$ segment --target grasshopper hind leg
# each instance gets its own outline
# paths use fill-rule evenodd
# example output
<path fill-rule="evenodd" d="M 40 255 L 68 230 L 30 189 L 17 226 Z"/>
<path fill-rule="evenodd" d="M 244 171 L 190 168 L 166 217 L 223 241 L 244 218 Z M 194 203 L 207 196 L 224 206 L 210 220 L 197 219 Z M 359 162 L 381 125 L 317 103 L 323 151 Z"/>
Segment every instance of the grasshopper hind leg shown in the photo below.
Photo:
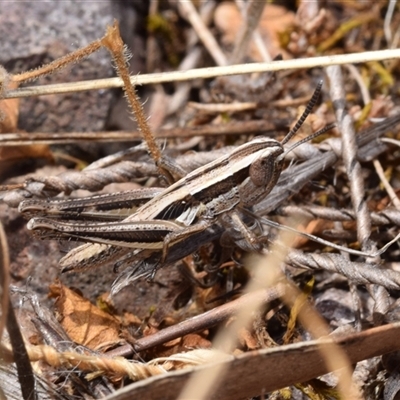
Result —
<path fill-rule="evenodd" d="M 111 289 L 111 296 L 114 296 L 124 288 L 130 285 L 137 280 L 143 277 L 150 280 L 154 279 L 155 274 L 160 267 L 160 254 L 158 253 L 143 258 L 130 265 L 126 267 L 124 271 L 120 272 L 118 276 L 112 284 Z M 117 262 L 119 268 L 124 264 L 129 263 L 129 256 Z M 131 259 L 134 257 L 136 258 L 138 254 L 134 254 L 130 253 Z M 143 253 L 141 256 L 144 257 Z"/>

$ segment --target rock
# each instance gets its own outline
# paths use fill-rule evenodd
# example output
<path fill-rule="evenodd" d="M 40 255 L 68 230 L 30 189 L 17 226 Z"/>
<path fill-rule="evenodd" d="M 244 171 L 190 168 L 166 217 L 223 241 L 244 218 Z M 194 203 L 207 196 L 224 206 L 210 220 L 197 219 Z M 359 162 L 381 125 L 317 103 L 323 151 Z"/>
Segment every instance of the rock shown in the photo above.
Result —
<path fill-rule="evenodd" d="M 48 2 L 3 2 L 0 17 L 0 37 L 2 37 L 2 50 L 0 54 L 0 61 L 10 73 L 15 73 L 25 71 L 49 62 L 83 46 L 103 36 L 107 25 L 113 22 L 114 18 L 120 19 L 120 8 L 111 1 L 94 2 L 58 1 Z M 108 90 L 74 93 L 63 95 L 49 95 L 21 100 L 18 128 L 30 132 L 44 132 L 95 131 L 104 129 L 110 105 L 113 98 L 112 92 Z M 58 83 L 110 77 L 114 75 L 113 69 L 108 52 L 101 50 L 84 61 L 52 75 L 38 80 L 37 84 Z"/>

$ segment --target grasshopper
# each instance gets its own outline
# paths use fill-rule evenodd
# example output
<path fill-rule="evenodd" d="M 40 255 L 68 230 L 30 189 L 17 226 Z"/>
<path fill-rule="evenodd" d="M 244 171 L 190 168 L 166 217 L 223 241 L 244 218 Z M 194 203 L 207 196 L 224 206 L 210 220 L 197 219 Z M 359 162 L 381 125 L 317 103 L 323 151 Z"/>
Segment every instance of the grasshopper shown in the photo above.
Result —
<path fill-rule="evenodd" d="M 28 200 L 21 203 L 20 212 L 31 214 L 38 213 L 46 215 L 32 218 L 27 227 L 45 237 L 65 237 L 90 242 L 71 251 L 60 261 L 63 271 L 77 271 L 122 258 L 126 260 L 144 260 L 155 252 L 161 255 L 159 260 L 161 264 L 166 261 L 169 247 L 177 245 L 212 226 L 218 221 L 227 229 L 236 229 L 244 239 L 244 247 L 248 249 L 259 250 L 261 245 L 259 241 L 238 216 L 238 210 L 251 207 L 266 197 L 276 184 L 282 170 L 285 156 L 297 146 L 331 129 L 332 124 L 295 144 L 285 151 L 283 146 L 296 134 L 318 99 L 322 85 L 322 80 L 318 85 L 303 114 L 292 129 L 281 142 L 267 137 L 258 137 L 238 147 L 229 154 L 221 157 L 191 172 L 164 190 L 157 189 L 139 194 L 135 199 L 134 193 L 95 196 L 79 200 L 55 200 L 46 202 L 35 200 Z M 116 217 L 105 216 L 103 222 L 83 221 L 61 221 L 48 216 L 68 219 L 77 217 L 97 219 L 101 217 L 100 210 L 114 207 L 119 208 L 121 204 L 138 207 L 131 215 L 121 221 Z"/>
<path fill-rule="evenodd" d="M 48 201 L 43 201 L 35 199 L 26 200 L 21 203 L 19 209 L 26 217 L 43 216 L 68 220 L 117 221 L 125 218 L 162 191 L 162 188 L 142 188 L 128 191 L 106 194 L 94 195 L 86 197 L 74 199 L 55 199 Z"/>
<path fill-rule="evenodd" d="M 149 151 L 160 172 L 171 185 L 167 188 L 94 196 L 89 198 L 72 200 L 27 200 L 20 204 L 20 211 L 31 218 L 27 227 L 41 237 L 54 237 L 88 242 L 72 250 L 60 261 L 63 271 L 78 271 L 115 261 L 117 266 L 124 262 L 132 262 L 136 265 L 153 265 L 153 273 L 158 265 L 170 262 L 169 250 L 174 248 L 174 254 L 180 254 L 179 247 L 184 245 L 190 248 L 190 241 L 203 236 L 216 225 L 221 225 L 230 232 L 235 232 L 235 242 L 245 249 L 260 250 L 262 246 L 259 240 L 240 218 L 239 211 L 252 207 L 267 196 L 276 184 L 282 170 L 286 154 L 302 143 L 328 130 L 330 126 L 285 150 L 284 145 L 295 135 L 316 102 L 323 83 L 319 83 L 305 111 L 293 128 L 281 142 L 267 137 L 258 137 L 238 147 L 231 152 L 187 174 L 163 156 L 150 130 L 141 106 L 130 80 L 125 49 L 119 33 L 118 24 L 108 27 L 104 37 L 65 57 L 31 73 L 14 76 L 15 83 L 32 79 L 43 73 L 53 72 L 71 62 L 76 62 L 102 47 L 106 48 L 111 54 L 118 73 L 123 82 L 127 100 L 136 117 Z"/>

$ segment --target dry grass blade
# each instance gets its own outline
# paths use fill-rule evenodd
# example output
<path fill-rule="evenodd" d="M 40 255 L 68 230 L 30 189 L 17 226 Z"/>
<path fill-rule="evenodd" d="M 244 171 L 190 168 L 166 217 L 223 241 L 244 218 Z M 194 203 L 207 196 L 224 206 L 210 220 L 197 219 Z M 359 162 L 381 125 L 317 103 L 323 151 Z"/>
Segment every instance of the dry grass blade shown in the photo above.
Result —
<path fill-rule="evenodd" d="M 256 0 L 251 0 L 247 2 L 245 14 L 246 20 L 238 33 L 236 43 L 233 51 L 230 58 L 230 64 L 235 64 L 241 62 L 248 49 L 254 30 L 256 29 L 262 15 L 265 6 L 265 2 L 260 2 Z"/>
<path fill-rule="evenodd" d="M 12 347 L 12 351 L 16 365 L 22 394 L 24 400 L 32 400 L 36 399 L 35 383 L 35 379 L 28 355 L 25 347 L 24 340 L 19 327 L 11 302 L 9 295 L 9 262 L 10 264 L 7 240 L 3 227 L 0 221 L 0 243 L 1 247 L 0 262 L 1 297 L 2 314 L 0 324 L 0 345 L 4 326 L 6 325 L 9 337 Z M 3 359 L 4 353 L 0 350 Z"/>
<path fill-rule="evenodd" d="M 315 57 L 299 59 L 276 61 L 269 63 L 262 63 L 242 64 L 223 67 L 214 67 L 194 69 L 192 70 L 139 75 L 131 78 L 132 85 L 138 85 L 153 84 L 171 82 L 187 81 L 197 79 L 207 79 L 224 76 L 247 74 L 258 72 L 268 72 L 288 70 L 306 69 L 336 65 L 359 63 L 365 63 L 371 61 L 380 61 L 400 58 L 400 49 L 369 51 L 360 53 Z M 89 90 L 95 90 L 120 87 L 123 87 L 123 81 L 119 78 L 111 78 L 88 81 L 40 86 L 21 88 L 4 93 L 3 98 L 13 98 L 68 93 Z"/>
<path fill-rule="evenodd" d="M 350 261 L 347 257 L 340 254 L 330 253 L 321 254 L 313 253 L 307 253 L 297 250 L 291 250 L 288 255 L 287 262 L 292 265 L 300 268 L 304 268 L 314 270 L 322 270 L 339 273 L 347 278 L 356 284 L 363 284 L 361 285 L 374 284 L 379 285 L 388 289 L 397 290 L 400 286 L 400 277 L 397 271 L 386 269 L 381 270 L 374 264 L 363 263 Z"/>
<path fill-rule="evenodd" d="M 334 351 L 331 345 L 340 346 L 352 364 L 399 349 L 400 343 L 397 339 L 400 332 L 400 323 L 395 323 L 367 330 L 363 332 L 332 339 L 324 338 L 307 342 L 281 346 L 277 348 L 248 352 L 236 357 L 233 362 L 229 360 L 208 366 L 198 367 L 194 370 L 172 372 L 165 376 L 156 377 L 130 385 L 107 397 L 107 400 L 133 400 L 145 398 L 151 400 L 162 398 L 166 400 L 173 400 L 195 373 L 207 370 L 211 376 L 217 368 L 225 368 L 228 372 L 222 380 L 213 398 L 220 400 L 229 400 L 257 396 L 261 393 L 271 392 L 285 386 L 293 385 L 298 382 L 304 382 L 327 373 L 328 370 L 320 354 L 322 347 L 327 354 Z M 240 386 L 235 385 L 234 382 L 241 382 Z"/>
<path fill-rule="evenodd" d="M 0 259 L 0 296 L 1 309 L 0 328 L 0 342 L 1 344 L 3 334 L 7 319 L 9 303 L 10 268 L 10 262 L 9 251 L 8 247 L 7 240 L 4 230 L 3 225 L 0 220 L 0 244 L 1 248 Z"/>
<path fill-rule="evenodd" d="M 335 109 L 339 129 L 342 135 L 342 155 L 349 181 L 353 208 L 357 213 L 358 229 L 358 238 L 364 249 L 366 248 L 370 249 L 370 244 L 367 243 L 370 236 L 370 223 L 368 209 L 364 197 L 365 192 L 363 179 L 361 173 L 361 166 L 357 158 L 357 148 L 355 130 L 353 122 L 351 117 L 346 110 L 345 94 L 343 89 L 344 85 L 343 78 L 339 66 L 331 66 L 327 68 L 327 74 L 330 80 L 331 96 Z"/>
<path fill-rule="evenodd" d="M 21 392 L 24 400 L 36 400 L 35 378 L 30 361 L 25 345 L 23 336 L 22 335 L 10 300 L 7 318 L 7 328 L 12 348 L 13 358 L 17 368 L 18 376 L 21 388 Z M 3 351 L 1 348 L 0 352 L 3 356 Z"/>
<path fill-rule="evenodd" d="M 299 216 L 325 219 L 335 221 L 350 221 L 355 220 L 356 216 L 353 210 L 343 209 L 339 210 L 326 207 L 316 206 L 302 206 L 302 207 L 290 205 L 288 206 L 283 206 L 277 210 L 278 214 L 283 215 L 299 215 Z M 371 221 L 373 225 L 382 225 L 393 224 L 399 226 L 400 224 L 400 212 L 392 209 L 388 209 L 378 212 L 371 212 Z"/>
<path fill-rule="evenodd" d="M 114 132 L 110 131 L 104 132 L 69 132 L 68 135 L 61 133 L 5 133 L 0 136 L 0 146 L 7 146 L 25 145 L 36 144 L 60 144 L 86 142 L 117 142 L 119 141 L 128 142 L 133 140 L 142 139 L 142 135 L 140 131 L 124 132 L 118 131 Z M 238 121 L 221 125 L 214 125 L 212 124 L 181 128 L 180 127 L 172 128 L 164 128 L 154 132 L 155 138 L 182 138 L 203 136 L 239 135 L 245 132 L 252 134 L 256 134 L 272 130 L 276 127 L 273 122 L 260 120 L 252 120 L 250 121 Z M 253 108 L 250 104 L 248 109 Z"/>
<path fill-rule="evenodd" d="M 193 4 L 192 4 L 191 0 L 178 1 L 180 12 L 191 24 L 194 30 L 215 61 L 217 65 L 223 66 L 228 64 L 227 60 L 224 54 L 220 48 L 216 40 L 202 20 Z"/>
<path fill-rule="evenodd" d="M 282 278 L 279 266 L 284 260 L 286 256 L 285 252 L 281 246 L 275 244 L 264 259 L 260 259 L 253 265 L 254 277 L 246 287 L 245 292 L 250 294 L 263 287 L 269 287 Z M 214 397 L 214 393 L 218 387 L 221 387 L 221 382 L 226 372 L 226 365 L 220 364 L 211 370 L 205 370 L 196 372 L 179 395 L 179 399 L 188 399 L 192 398 L 203 399 Z M 213 346 L 230 354 L 236 346 L 237 334 L 242 327 L 247 327 L 253 318 L 254 313 L 258 312 L 262 305 L 262 301 L 258 300 L 244 308 L 239 309 L 235 319 L 226 329 L 220 331 L 213 342 Z M 330 372 L 341 368 L 345 368 L 345 373 L 338 375 L 338 388 L 344 399 L 355 399 L 359 396 L 353 391 L 351 381 L 351 366 L 345 354 L 337 347 L 332 344 L 335 349 L 331 348 L 327 351 L 321 346 L 321 354 Z M 329 330 L 321 317 L 308 306 L 306 311 L 300 313 L 300 319 L 303 325 L 314 337 L 318 337 L 318 330 L 329 334 Z M 287 245 L 293 241 L 293 233 L 284 231 L 278 241 Z M 283 296 L 284 301 L 291 305 L 293 293 L 285 292 Z M 332 351 L 336 356 L 332 358 Z M 240 390 L 239 386 L 236 390 Z"/>
<path fill-rule="evenodd" d="M 334 106 L 339 127 L 343 138 L 342 151 L 342 155 L 349 181 L 353 208 L 357 215 L 357 236 L 363 251 L 371 252 L 376 250 L 377 246 L 370 240 L 371 232 L 371 221 L 365 197 L 365 189 L 360 162 L 357 159 L 357 148 L 354 125 L 351 117 L 348 113 L 346 109 L 345 97 L 342 74 L 339 66 L 331 66 L 327 68 L 327 74 L 331 83 L 331 95 Z M 369 287 L 371 295 L 375 301 L 374 310 L 375 308 L 374 316 L 378 323 L 382 321 L 383 317 L 387 312 L 390 306 L 390 302 L 388 292 L 384 287 L 377 285 L 373 285 Z M 378 256 L 374 261 L 376 266 L 380 264 Z"/>
<path fill-rule="evenodd" d="M 400 201 L 391 185 L 390 184 L 384 173 L 382 165 L 379 161 L 379 160 L 375 159 L 373 162 L 376 171 L 379 176 L 381 181 L 385 188 L 392 202 L 396 209 L 400 211 Z"/>

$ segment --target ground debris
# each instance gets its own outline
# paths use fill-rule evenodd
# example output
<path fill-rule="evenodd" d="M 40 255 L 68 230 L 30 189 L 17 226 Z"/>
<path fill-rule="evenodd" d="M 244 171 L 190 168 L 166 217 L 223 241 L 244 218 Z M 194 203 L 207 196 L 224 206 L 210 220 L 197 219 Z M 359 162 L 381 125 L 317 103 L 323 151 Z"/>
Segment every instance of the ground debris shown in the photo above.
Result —
<path fill-rule="evenodd" d="M 395 398 L 399 391 L 398 351 L 400 270 L 397 232 L 400 224 L 399 129 L 400 121 L 398 59 L 302 68 L 154 84 L 136 88 L 128 85 L 129 75 L 166 72 L 244 63 L 272 62 L 278 64 L 287 60 L 371 52 L 398 47 L 400 14 L 392 2 L 299 2 L 293 6 L 258 3 L 250 0 L 242 8 L 238 2 L 157 2 L 94 6 L 79 15 L 74 10 L 75 27 L 91 26 L 87 18 L 97 12 L 107 27 L 94 26 L 72 46 L 90 45 L 62 59 L 74 35 L 54 30 L 50 16 L 41 22 L 37 37 L 60 37 L 60 45 L 21 43 L 12 34 L 0 60 L 7 68 L 0 83 L 1 134 L 0 139 L 0 219 L 7 233 L 1 240 L 0 284 L 1 330 L 19 329 L 25 337 L 25 362 L 32 363 L 38 398 L 166 398 L 267 398 Z M 192 184 L 191 190 L 144 220 L 126 220 L 193 171 L 218 160 L 233 162 L 227 155 L 262 134 L 276 140 L 264 151 L 271 155 L 269 173 L 278 157 L 272 152 L 299 119 L 315 88 L 321 88 L 321 97 L 288 146 L 335 122 L 336 127 L 289 152 L 279 179 L 266 197 L 255 203 L 247 199 L 276 177 L 255 176 L 258 159 L 247 165 L 246 181 L 237 175 L 220 177 L 201 169 L 214 184 L 200 188 Z M 24 87 L 49 59 L 57 70 L 67 59 L 80 66 L 39 80 L 40 85 L 56 79 L 67 82 L 108 77 L 116 64 L 136 121 L 117 98 L 104 81 L 94 81 L 98 90 L 59 95 L 62 85 L 46 96 L 31 96 L 29 101 L 6 97 L 17 88 L 42 91 L 41 86 Z M 0 398 L 34 398 L 18 390 L 21 356 L 9 335 L 4 334 L 0 344 L 0 382 L 11 379 L 9 388 L 0 384 Z M 43 6 L 29 5 L 24 18 L 30 31 Z M 236 197 L 240 199 L 237 205 L 216 215 L 214 209 Z M 125 62 L 129 55 L 118 35 L 119 30 L 134 55 L 129 69 Z M 18 321 L 12 328 L 3 321 L 13 309 Z M 17 67 L 22 56 L 34 70 L 24 73 Z M 83 58 L 93 51 L 101 69 L 93 71 L 93 63 Z M 115 137 L 121 144 L 98 145 L 96 135 L 104 142 Z M 113 63 L 97 50 L 103 46 L 112 52 Z M 19 16 L 18 6 L 10 6 L 10 20 Z M 26 222 L 36 236 L 52 240 L 40 241 L 29 234 Z M 179 236 L 186 227 L 197 228 L 200 221 L 204 226 Z M 340 368 L 344 373 L 324 375 Z M 65 273 L 60 275 L 59 259 Z"/>

